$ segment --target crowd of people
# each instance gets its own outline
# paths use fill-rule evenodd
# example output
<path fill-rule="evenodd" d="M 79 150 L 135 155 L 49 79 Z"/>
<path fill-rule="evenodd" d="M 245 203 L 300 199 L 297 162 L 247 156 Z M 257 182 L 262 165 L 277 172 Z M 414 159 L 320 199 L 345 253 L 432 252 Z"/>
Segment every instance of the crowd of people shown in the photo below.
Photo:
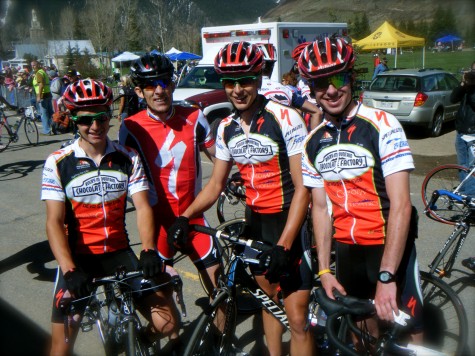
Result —
<path fill-rule="evenodd" d="M 334 299 L 334 290 L 363 298 L 374 298 L 379 321 L 392 321 L 401 309 L 413 316 L 412 337 L 419 342 L 422 337 L 422 304 L 418 275 L 414 224 L 417 214 L 411 204 L 409 182 L 414 163 L 405 133 L 397 119 L 387 112 L 367 107 L 353 99 L 355 52 L 344 38 L 326 38 L 297 46 L 292 54 L 296 64 L 282 77 L 282 83 L 271 83 L 269 79 L 273 64 L 272 47 L 263 48 L 247 42 L 228 43 L 218 52 L 214 64 L 228 99 L 234 107 L 233 114 L 222 120 L 215 138 L 201 109 L 173 105 L 174 67 L 166 55 L 146 53 L 132 65 L 130 76 L 121 77 L 120 127 L 118 144 L 107 137 L 112 113 L 112 90 L 106 85 L 93 79 L 80 79 L 75 71 L 68 73 L 69 85 L 55 99 L 69 111 L 77 131 L 77 138 L 73 143 L 51 154 L 45 163 L 41 197 L 46 203 L 48 240 L 59 266 L 54 298 L 67 291 L 77 298 L 87 295 L 89 279 L 112 273 L 117 264 L 125 264 L 132 269 L 142 267 L 146 278 L 157 284 L 167 278 L 164 265 L 172 265 L 177 250 L 188 255 L 200 274 L 210 295 L 222 272 L 219 251 L 212 236 L 192 231 L 191 224 L 207 225 L 204 214 L 215 202 L 223 189 L 232 167 L 236 165 L 246 189 L 246 230 L 249 235 L 272 246 L 251 269 L 258 284 L 275 301 L 280 304 L 280 291 L 291 329 L 290 354 L 312 356 L 315 352 L 311 332 L 305 327 L 313 277 L 317 273 L 328 296 Z M 170 354 L 183 352 L 183 341 L 179 336 L 180 319 L 170 290 L 161 290 L 136 300 L 144 317 L 150 321 L 147 337 L 150 342 L 167 335 L 170 342 Z M 71 353 L 79 326 L 76 322 L 69 325 L 72 342 L 65 342 L 65 327 L 55 299 L 52 316 L 53 344 L 52 355 Z M 44 104 L 59 77 L 33 64 L 33 90 L 45 116 L 49 113 L 49 104 Z M 126 196 L 131 196 L 137 211 L 137 221 L 142 247 L 139 259 L 130 251 L 125 224 Z M 267 348 L 270 355 L 282 355 L 282 325 L 263 309 L 262 317 Z M 310 205 L 319 265 L 314 267 L 307 258 L 311 245 L 302 228 Z M 202 187 L 200 152 L 205 153 L 215 165 L 207 185 Z M 375 317 L 364 321 L 373 335 L 378 336 L 378 322 Z M 98 187 L 77 196 L 75 188 L 87 183 Z M 336 251 L 336 276 L 330 268 L 332 245 Z M 125 182 L 119 191 L 106 181 Z M 282 95 L 265 95 L 277 90 L 265 90 L 277 87 Z"/>

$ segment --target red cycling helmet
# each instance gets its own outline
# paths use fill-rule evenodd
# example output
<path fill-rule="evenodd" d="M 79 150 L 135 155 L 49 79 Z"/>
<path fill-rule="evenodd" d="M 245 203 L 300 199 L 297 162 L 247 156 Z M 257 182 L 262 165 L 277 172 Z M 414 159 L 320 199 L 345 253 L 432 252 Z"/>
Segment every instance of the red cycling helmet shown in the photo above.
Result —
<path fill-rule="evenodd" d="M 277 61 L 276 49 L 274 45 L 271 43 L 256 43 L 257 47 L 262 51 L 264 61 L 269 61 L 273 62 Z"/>
<path fill-rule="evenodd" d="M 242 41 L 228 44 L 219 51 L 215 58 L 214 67 L 216 72 L 222 75 L 240 73 L 245 73 L 260 74 L 264 61 L 262 51 L 254 44 L 248 42 Z"/>
<path fill-rule="evenodd" d="M 295 62 L 298 62 L 300 56 L 302 52 L 311 42 L 303 42 L 295 47 L 292 52 L 291 55 L 291 56 Z"/>
<path fill-rule="evenodd" d="M 113 99 L 113 95 L 112 90 L 101 82 L 90 79 L 82 79 L 84 80 L 79 80 L 69 85 L 66 89 L 63 95 L 63 102 L 69 111 L 74 111 L 94 106 L 111 106 Z"/>
<path fill-rule="evenodd" d="M 322 40 L 316 41 L 307 46 L 303 51 L 298 62 L 299 71 L 302 77 L 309 79 L 315 79 L 320 77 L 327 76 L 353 68 L 355 59 L 353 49 L 353 47 L 342 38 L 332 38 L 326 37 Z"/>

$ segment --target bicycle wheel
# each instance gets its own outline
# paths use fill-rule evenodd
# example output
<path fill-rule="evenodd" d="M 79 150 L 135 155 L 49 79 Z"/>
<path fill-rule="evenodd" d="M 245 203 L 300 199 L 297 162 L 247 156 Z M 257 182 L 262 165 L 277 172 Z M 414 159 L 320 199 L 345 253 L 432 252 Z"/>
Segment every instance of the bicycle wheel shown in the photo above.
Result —
<path fill-rule="evenodd" d="M 31 119 L 25 116 L 24 127 L 25 134 L 29 143 L 35 146 L 38 144 L 39 138 L 39 134 L 37 126 L 35 122 Z"/>
<path fill-rule="evenodd" d="M 469 206 L 454 200 L 446 195 L 441 195 L 433 205 L 429 206 L 433 192 L 437 190 L 446 190 L 452 192 L 460 185 L 460 173 L 470 174 L 470 170 L 467 168 L 459 165 L 450 164 L 437 167 L 427 174 L 422 184 L 421 194 L 424 205 L 428 212 L 428 216 L 438 221 L 448 224 L 455 225 Z M 463 194 L 463 185 L 458 191 Z M 472 174 L 472 175 L 475 180 L 475 174 Z"/>
<path fill-rule="evenodd" d="M 234 297 L 232 291 L 226 290 L 221 290 L 206 310 L 202 313 L 186 348 L 184 354 L 185 356 L 198 355 L 231 355 L 235 354 L 233 350 L 232 343 L 234 336 L 236 324 L 236 306 Z"/>
<path fill-rule="evenodd" d="M 4 121 L 0 122 L 0 152 L 2 152 L 7 149 L 11 141 L 10 140 L 12 133 L 10 128 L 9 125 L 8 125 Z"/>
<path fill-rule="evenodd" d="M 468 328 L 467 317 L 462 302 L 450 286 L 439 278 L 426 272 L 421 272 L 421 286 L 423 295 L 424 307 L 423 317 L 424 319 L 424 344 L 431 348 L 435 348 L 449 355 L 463 355 L 465 350 L 468 334 Z"/>
<path fill-rule="evenodd" d="M 246 204 L 244 199 L 237 197 L 231 193 L 222 192 L 219 197 L 217 203 L 216 210 L 217 208 L 217 216 L 220 223 L 221 224 L 227 221 L 232 220 L 238 218 L 245 218 L 245 212 Z"/>

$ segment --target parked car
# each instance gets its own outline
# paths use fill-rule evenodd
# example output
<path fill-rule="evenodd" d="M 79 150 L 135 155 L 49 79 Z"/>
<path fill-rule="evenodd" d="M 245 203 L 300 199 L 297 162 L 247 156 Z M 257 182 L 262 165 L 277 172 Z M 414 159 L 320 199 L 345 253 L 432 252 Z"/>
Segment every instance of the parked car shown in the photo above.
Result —
<path fill-rule="evenodd" d="M 219 80 L 219 76 L 215 71 L 213 65 L 199 65 L 191 69 L 191 70 L 185 77 L 181 79 L 174 93 L 174 104 L 196 107 L 202 110 L 211 126 L 211 130 L 215 134 L 220 121 L 225 117 L 229 116 L 233 109 L 232 105 L 227 98 L 224 90 Z"/>
<path fill-rule="evenodd" d="M 438 69 L 405 69 L 384 72 L 378 75 L 371 83 L 367 89 L 362 92 L 360 99 L 365 105 L 384 110 L 394 115 L 404 125 L 415 125 L 423 127 L 430 136 L 435 137 L 440 135 L 443 123 L 454 119 L 459 105 L 450 103 L 450 93 L 460 83 L 451 73 Z"/>

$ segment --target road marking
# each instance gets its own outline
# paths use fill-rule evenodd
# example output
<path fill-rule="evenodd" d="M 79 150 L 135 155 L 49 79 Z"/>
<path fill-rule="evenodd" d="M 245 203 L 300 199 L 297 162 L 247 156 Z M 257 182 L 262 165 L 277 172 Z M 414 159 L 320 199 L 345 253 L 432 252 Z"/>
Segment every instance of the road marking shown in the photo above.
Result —
<path fill-rule="evenodd" d="M 195 281 L 199 281 L 199 277 L 197 274 L 190 272 L 174 267 L 177 272 L 184 278 L 189 279 Z"/>

